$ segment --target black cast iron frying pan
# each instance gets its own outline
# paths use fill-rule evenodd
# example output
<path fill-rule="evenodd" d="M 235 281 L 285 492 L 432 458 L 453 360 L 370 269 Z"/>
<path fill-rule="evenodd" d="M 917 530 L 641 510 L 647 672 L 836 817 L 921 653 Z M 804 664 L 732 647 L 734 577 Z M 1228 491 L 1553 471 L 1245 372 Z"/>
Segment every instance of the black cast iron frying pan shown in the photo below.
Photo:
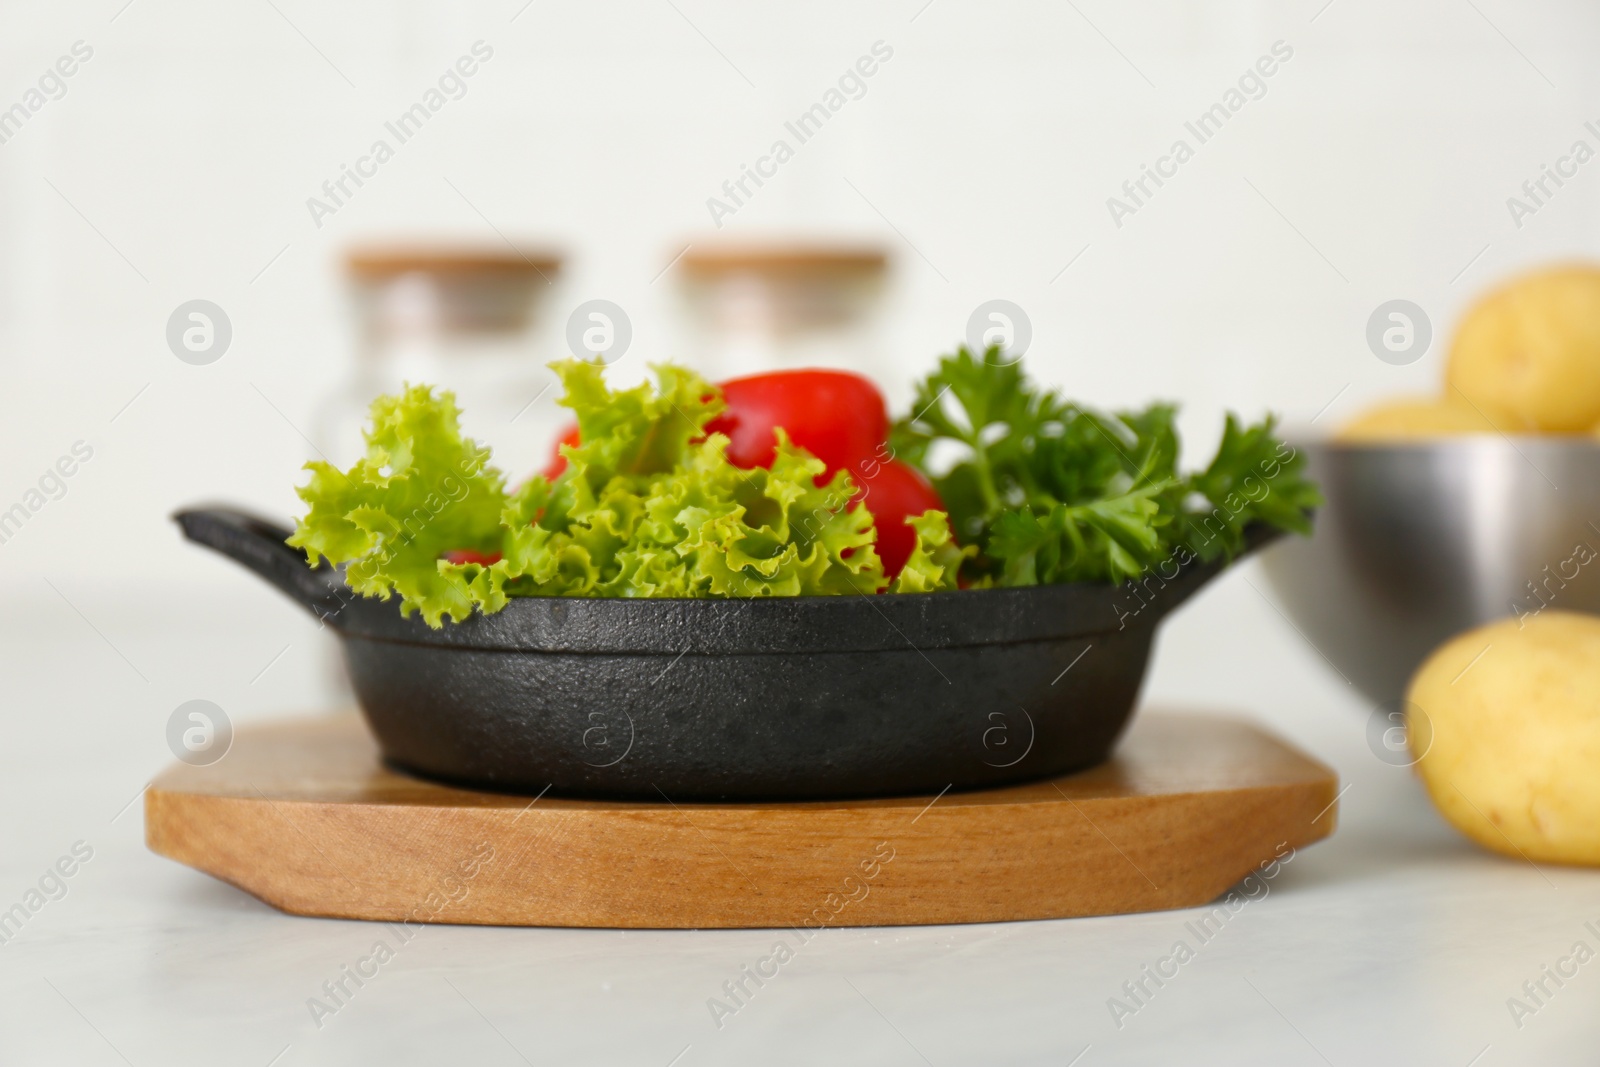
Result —
<path fill-rule="evenodd" d="M 1227 565 L 1195 563 L 1146 578 L 1141 587 L 1083 584 L 909 595 L 726 599 L 515 598 L 502 611 L 431 630 L 419 617 L 402 618 L 397 602 L 355 596 L 334 567 L 310 569 L 281 526 L 241 511 L 218 507 L 180 511 L 175 517 L 188 538 L 222 553 L 263 578 L 339 633 L 359 704 L 388 762 L 420 775 L 480 789 L 618 799 L 675 800 L 839 799 L 994 786 L 1087 768 L 1106 759 L 1135 706 L 1157 623 Z M 1252 550 L 1276 535 L 1270 528 L 1251 529 Z"/>

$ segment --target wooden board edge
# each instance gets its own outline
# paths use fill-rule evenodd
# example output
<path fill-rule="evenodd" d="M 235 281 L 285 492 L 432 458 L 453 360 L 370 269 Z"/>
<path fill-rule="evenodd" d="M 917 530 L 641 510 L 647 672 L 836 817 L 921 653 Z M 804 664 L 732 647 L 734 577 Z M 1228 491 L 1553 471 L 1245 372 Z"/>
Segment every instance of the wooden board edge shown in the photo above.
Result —
<path fill-rule="evenodd" d="M 323 904 L 276 891 L 259 876 L 259 869 L 219 862 L 219 850 L 196 845 L 196 837 L 229 836 L 231 819 L 246 820 L 259 816 L 260 803 L 248 799 L 175 793 L 152 787 L 145 796 L 146 840 L 152 851 L 218 878 L 282 911 L 300 916 L 395 922 L 640 929 L 776 929 L 803 925 L 816 914 L 790 906 L 768 912 L 713 910 L 691 922 L 662 923 L 642 920 L 639 915 L 601 909 L 579 921 L 575 914 L 526 909 L 517 914 L 501 908 L 484 911 L 481 904 L 435 912 L 417 921 L 417 908 L 387 908 L 367 903 L 356 905 L 323 898 Z M 1060 901 L 1052 906 L 1018 909 L 995 904 L 978 905 L 968 900 L 954 907 L 926 906 L 887 913 L 875 908 L 859 908 L 831 917 L 828 927 L 966 924 L 984 922 L 1039 920 L 1195 908 L 1216 901 L 1275 854 L 1255 851 L 1226 866 L 1181 894 L 1156 894 L 1110 907 L 1081 907 Z M 1297 850 L 1330 836 L 1337 828 L 1338 782 L 1330 769 L 1327 777 L 1284 786 L 1266 786 L 1237 792 L 1254 793 L 1281 812 L 1298 811 L 1307 817 L 1300 831 L 1286 828 L 1283 843 Z M 315 802 L 283 801 L 277 808 L 314 807 Z M 193 829 L 202 823 L 212 826 L 212 834 L 197 835 Z M 380 813 L 383 805 L 362 805 Z"/>

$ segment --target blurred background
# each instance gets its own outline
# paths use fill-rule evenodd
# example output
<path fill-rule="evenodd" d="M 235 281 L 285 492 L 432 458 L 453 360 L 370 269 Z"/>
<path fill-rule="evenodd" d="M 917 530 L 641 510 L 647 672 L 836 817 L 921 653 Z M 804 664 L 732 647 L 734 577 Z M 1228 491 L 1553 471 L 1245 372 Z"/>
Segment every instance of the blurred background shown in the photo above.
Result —
<path fill-rule="evenodd" d="M 1027 316 L 1031 373 L 1098 405 L 1181 400 L 1191 459 L 1210 448 L 1225 408 L 1317 430 L 1381 395 L 1432 388 L 1458 313 L 1485 286 L 1528 263 L 1581 255 L 1595 246 L 1598 179 L 1582 171 L 1521 219 L 1506 204 L 1598 120 L 1589 50 L 1600 11 L 1579 2 L 1228 2 L 1144 5 L 928 2 L 794 7 L 670 0 L 592 6 L 533 1 L 320 5 L 288 0 L 209 5 L 180 0 L 110 0 L 85 5 L 12 7 L 0 16 L 0 289 L 0 510 L 20 502 L 78 441 L 93 455 L 0 546 L 0 581 L 13 640 L 73 639 L 96 651 L 75 667 L 140 700 L 153 724 L 180 700 L 204 694 L 238 711 L 338 700 L 324 634 L 231 565 L 183 543 L 166 516 L 180 504 L 223 499 L 289 518 L 301 463 L 319 453 L 349 462 L 367 383 L 419 368 L 490 368 L 463 390 L 467 425 L 515 474 L 538 466 L 561 421 L 543 364 L 568 353 L 569 324 L 597 299 L 623 311 L 631 338 L 611 372 L 625 381 L 668 357 L 723 375 L 750 358 L 844 363 L 878 377 L 895 406 L 987 301 L 1008 300 Z M 403 267 L 406 255 L 442 253 L 445 274 L 475 263 L 510 287 L 489 314 L 511 325 L 408 355 L 406 329 L 461 309 Z M 1431 350 L 1405 367 L 1375 359 L 1364 334 L 1374 308 L 1394 298 L 1415 301 L 1434 324 Z M 1197 640 L 1221 618 L 1284 629 L 1245 571 L 1182 617 L 1168 641 Z M 203 361 L 177 355 L 192 300 L 219 309 L 229 338 Z M 781 325 L 794 309 L 834 323 L 802 338 Z M 1229 98 L 1240 104 L 1201 141 L 1190 126 Z M 1199 689 L 1239 700 L 1238 682 L 1211 676 Z M 820 102 L 829 114 L 797 135 L 793 124 Z M 1194 152 L 1180 164 L 1162 162 L 1182 138 Z M 770 174 L 733 198 L 747 167 Z M 1309 671 L 1326 669 L 1287 635 Z"/>

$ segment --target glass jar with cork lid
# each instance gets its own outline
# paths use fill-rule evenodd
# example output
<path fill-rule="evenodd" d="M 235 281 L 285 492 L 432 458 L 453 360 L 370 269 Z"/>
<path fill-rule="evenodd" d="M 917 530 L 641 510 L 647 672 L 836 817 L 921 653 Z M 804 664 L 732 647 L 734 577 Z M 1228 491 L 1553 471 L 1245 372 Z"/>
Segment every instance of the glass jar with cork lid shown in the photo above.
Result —
<path fill-rule="evenodd" d="M 892 370 L 884 354 L 880 332 L 888 257 L 882 249 L 867 245 L 775 242 L 741 244 L 691 244 L 675 264 L 688 352 L 693 352 L 695 365 L 713 379 L 777 370 L 816 367 L 844 369 L 876 378 Z"/>
<path fill-rule="evenodd" d="M 318 411 L 317 434 L 332 461 L 343 467 L 359 454 L 368 406 L 374 397 L 399 390 L 405 384 L 426 383 L 455 392 L 467 434 L 492 447 L 511 481 L 539 466 L 561 416 L 552 401 L 558 391 L 553 374 L 543 365 L 554 356 L 542 350 L 536 332 L 562 262 L 555 254 L 430 245 L 353 247 L 344 259 L 355 330 L 355 362 L 347 381 Z"/>

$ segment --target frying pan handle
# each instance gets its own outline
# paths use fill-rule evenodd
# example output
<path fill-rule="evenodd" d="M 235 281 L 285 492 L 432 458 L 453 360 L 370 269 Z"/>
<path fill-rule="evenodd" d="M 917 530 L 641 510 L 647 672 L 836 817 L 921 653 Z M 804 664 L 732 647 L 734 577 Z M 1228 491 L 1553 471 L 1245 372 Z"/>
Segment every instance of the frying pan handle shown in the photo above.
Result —
<path fill-rule="evenodd" d="M 182 509 L 172 516 L 189 540 L 213 549 L 258 575 L 319 619 L 336 628 L 341 625 L 340 612 L 354 597 L 337 570 L 325 562 L 313 570 L 302 551 L 285 543 L 291 531 L 276 523 L 239 509 L 219 506 Z"/>
<path fill-rule="evenodd" d="M 1157 618 L 1163 617 L 1176 609 L 1236 561 L 1285 536 L 1285 531 L 1258 521 L 1244 530 L 1244 542 L 1239 552 L 1230 559 L 1220 558 L 1188 569 L 1163 589 L 1160 596 L 1153 601 L 1157 608 Z"/>

